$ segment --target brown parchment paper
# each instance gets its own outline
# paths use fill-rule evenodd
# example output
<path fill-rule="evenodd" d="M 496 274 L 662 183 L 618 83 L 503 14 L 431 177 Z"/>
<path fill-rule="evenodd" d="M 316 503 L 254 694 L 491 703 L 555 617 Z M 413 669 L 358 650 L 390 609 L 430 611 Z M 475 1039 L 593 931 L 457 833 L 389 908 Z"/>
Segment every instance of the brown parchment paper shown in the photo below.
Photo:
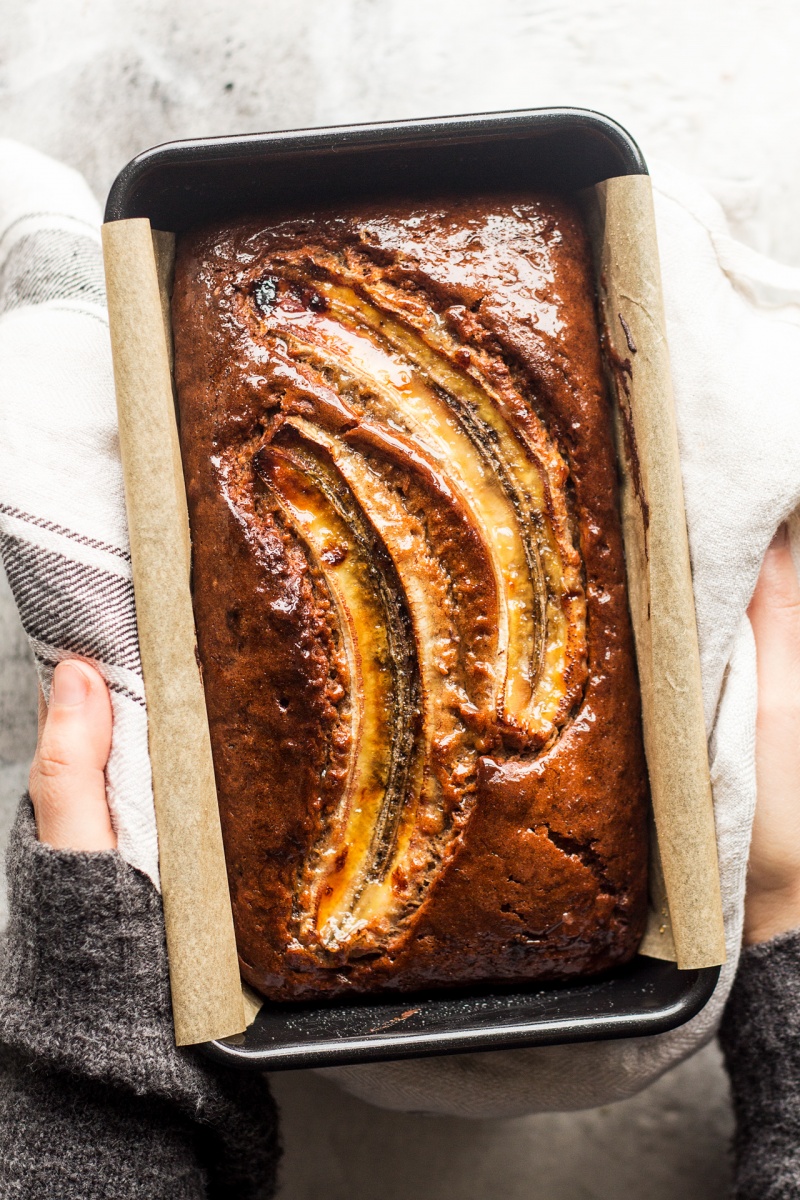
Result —
<path fill-rule="evenodd" d="M 585 194 L 597 263 L 600 302 L 607 342 L 606 348 L 617 399 L 616 423 L 623 480 L 621 502 L 630 603 L 642 697 L 644 733 L 656 834 L 651 866 L 651 914 L 641 953 L 676 960 L 682 970 L 717 965 L 726 961 L 715 829 L 708 766 L 695 614 L 651 185 L 647 175 L 609 179 Z"/>
<path fill-rule="evenodd" d="M 148 735 L 159 843 L 159 857 L 176 1040 L 179 1046 L 237 1034 L 246 1027 L 221 834 L 205 702 L 197 659 L 190 587 L 190 551 L 189 528 L 173 398 L 169 346 L 159 284 L 167 281 L 172 257 L 170 235 L 158 235 L 159 269 L 148 219 L 133 219 L 104 225 L 103 240 L 110 328 L 139 637 L 148 709 Z"/>
<path fill-rule="evenodd" d="M 151 230 L 146 218 L 106 224 L 103 238 L 138 621 L 147 699 L 164 903 L 177 1043 L 183 1044 L 236 1034 L 253 1020 L 262 1002 L 239 978 L 202 685 L 196 661 L 190 586 L 190 542 L 171 379 L 172 346 L 168 308 L 175 239 Z M 604 182 L 583 195 L 596 255 L 601 305 L 617 403 L 616 420 L 623 485 L 621 498 L 630 601 L 641 686 L 645 743 L 653 802 L 650 920 L 640 952 L 673 961 L 685 969 L 722 964 L 725 956 L 716 846 L 704 727 L 695 617 L 650 179 L 635 175 Z"/>

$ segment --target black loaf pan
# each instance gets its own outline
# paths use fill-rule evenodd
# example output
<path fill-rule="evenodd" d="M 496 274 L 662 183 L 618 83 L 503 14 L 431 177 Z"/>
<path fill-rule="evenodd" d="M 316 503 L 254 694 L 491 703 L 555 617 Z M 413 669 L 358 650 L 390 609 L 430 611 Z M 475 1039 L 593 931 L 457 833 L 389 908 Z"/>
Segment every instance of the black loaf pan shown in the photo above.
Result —
<path fill-rule="evenodd" d="M 570 192 L 616 176 L 648 173 L 640 150 L 625 129 L 603 115 L 580 109 L 536 110 L 183 141 L 159 146 L 136 157 L 120 173 L 109 192 L 105 221 L 147 216 L 154 228 L 180 233 L 198 224 L 263 211 L 274 206 L 321 206 L 370 196 L 548 188 Z M 333 1065 L 438 1054 L 641 1036 L 669 1031 L 690 1019 L 708 1002 L 717 981 L 720 968 L 680 971 L 672 964 L 638 955 L 630 964 L 603 977 L 554 986 L 530 985 L 321 1005 L 265 1005 L 245 1035 L 206 1044 L 204 1050 L 217 1061 L 242 1068 L 275 1069 Z"/>

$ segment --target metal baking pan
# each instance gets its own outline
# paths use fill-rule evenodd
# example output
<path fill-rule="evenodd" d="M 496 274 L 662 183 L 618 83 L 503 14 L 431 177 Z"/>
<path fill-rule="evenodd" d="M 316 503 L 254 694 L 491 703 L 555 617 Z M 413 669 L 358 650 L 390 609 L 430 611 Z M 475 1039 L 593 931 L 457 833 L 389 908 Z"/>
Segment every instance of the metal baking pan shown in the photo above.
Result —
<path fill-rule="evenodd" d="M 183 141 L 162 145 L 137 156 L 119 174 L 106 201 L 105 221 L 147 216 L 154 228 L 180 233 L 198 224 L 278 207 L 321 205 L 380 195 L 539 189 L 574 191 L 616 176 L 648 173 L 639 148 L 623 128 L 603 115 L 580 109 L 542 109 L 525 111 Z M 277 1069 L 333 1065 L 417 1056 L 650 1035 L 673 1029 L 693 1017 L 708 1001 L 719 977 L 719 967 L 679 972 L 675 965 L 638 955 L 631 963 L 600 978 L 579 980 L 565 985 L 519 985 L 329 1004 L 265 1005 L 246 1033 L 202 1047 L 211 1058 L 242 1069 Z"/>
<path fill-rule="evenodd" d="M 267 1070 L 332 1066 L 340 1064 L 641 1036 L 668 1031 L 690 1019 L 708 1002 L 718 978 L 719 967 L 679 972 L 674 964 L 638 956 L 632 962 L 602 978 L 565 985 L 544 985 L 485 990 L 323 1006 L 265 1004 L 252 1026 L 242 1035 L 206 1044 L 202 1049 L 212 1058 L 231 1067 Z"/>

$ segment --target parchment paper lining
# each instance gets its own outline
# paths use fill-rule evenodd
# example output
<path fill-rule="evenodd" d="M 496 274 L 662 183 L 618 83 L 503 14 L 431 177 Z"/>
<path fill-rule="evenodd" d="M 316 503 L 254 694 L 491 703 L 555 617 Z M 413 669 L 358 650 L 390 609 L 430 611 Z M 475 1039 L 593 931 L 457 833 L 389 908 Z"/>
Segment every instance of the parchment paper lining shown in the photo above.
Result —
<path fill-rule="evenodd" d="M 725 961 L 724 932 L 693 593 L 651 185 L 648 176 L 627 176 L 604 181 L 585 195 L 588 221 L 594 247 L 608 363 L 617 399 L 615 418 L 622 477 L 621 503 L 629 595 L 642 697 L 644 735 L 657 840 L 656 851 L 651 857 L 651 915 L 641 952 L 657 957 L 675 959 L 682 970 L 719 965 Z"/>
<path fill-rule="evenodd" d="M 190 585 L 190 539 L 169 359 L 150 221 L 138 218 L 102 227 L 110 327 L 139 636 L 148 710 L 148 733 L 159 844 L 159 857 L 176 1039 L 179 1046 L 241 1033 L 245 1021 L 203 689 L 197 662 Z M 168 278 L 171 238 L 159 237 L 162 280 Z"/>
<path fill-rule="evenodd" d="M 240 982 L 219 820 L 206 712 L 196 653 L 190 589 L 189 529 L 172 391 L 169 304 L 174 238 L 151 230 L 146 218 L 107 223 L 103 230 L 110 322 L 139 632 L 146 689 L 162 884 L 177 1044 L 205 1041 L 241 1032 L 255 1017 L 260 1000 Z M 698 647 L 650 181 L 646 175 L 608 179 L 583 195 L 595 252 L 609 372 L 617 401 L 615 415 L 622 481 L 621 499 L 630 602 L 641 685 L 645 741 L 653 801 L 654 830 L 650 877 L 651 911 L 641 953 L 676 961 L 680 969 L 719 965 L 725 957 L 716 845 L 702 705 Z"/>

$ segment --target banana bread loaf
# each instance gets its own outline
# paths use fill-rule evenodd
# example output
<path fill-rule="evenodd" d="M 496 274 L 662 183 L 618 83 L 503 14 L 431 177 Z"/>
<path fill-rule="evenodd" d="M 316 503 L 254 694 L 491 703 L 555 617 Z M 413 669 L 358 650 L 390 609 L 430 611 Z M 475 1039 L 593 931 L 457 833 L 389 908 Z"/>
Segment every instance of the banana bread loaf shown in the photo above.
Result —
<path fill-rule="evenodd" d="M 236 930 L 243 977 L 272 999 L 565 977 L 607 969 L 635 953 L 645 921 L 647 778 L 641 737 L 639 694 L 626 594 L 615 454 L 600 349 L 589 248 L 578 210 L 567 197 L 528 195 L 395 203 L 245 221 L 186 234 L 179 240 L 173 300 L 175 371 L 193 547 L 193 594 Z"/>

